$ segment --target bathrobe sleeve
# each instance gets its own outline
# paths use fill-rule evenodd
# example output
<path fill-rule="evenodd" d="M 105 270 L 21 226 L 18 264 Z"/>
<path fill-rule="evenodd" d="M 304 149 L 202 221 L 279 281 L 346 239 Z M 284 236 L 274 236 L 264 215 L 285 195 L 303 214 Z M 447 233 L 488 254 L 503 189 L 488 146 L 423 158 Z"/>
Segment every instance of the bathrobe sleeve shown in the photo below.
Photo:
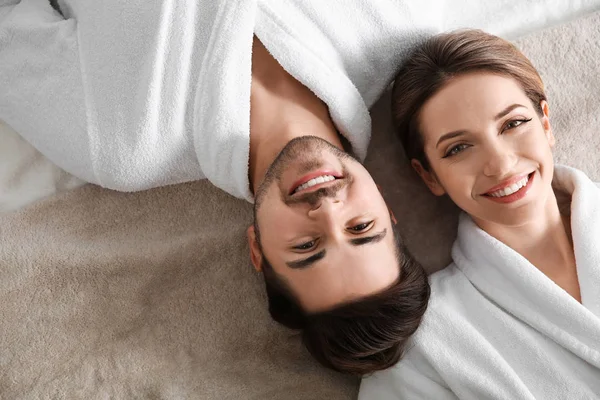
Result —
<path fill-rule="evenodd" d="M 51 7 L 49 0 L 0 0 L 0 118 L 54 163 L 73 175 L 104 187 L 122 191 L 135 191 L 206 178 L 232 195 L 251 200 L 248 184 L 250 74 L 255 1 L 167 0 L 58 0 L 60 12 Z"/>
<path fill-rule="evenodd" d="M 82 133 L 87 132 L 86 103 L 80 63 L 76 21 L 71 19 L 67 20 L 52 8 L 48 0 L 1 0 L 0 17 L 0 118 L 27 139 L 39 137 L 34 146 L 55 163 L 70 171 L 80 171 L 79 177 L 89 182 L 96 182 L 89 152 L 88 136 Z"/>

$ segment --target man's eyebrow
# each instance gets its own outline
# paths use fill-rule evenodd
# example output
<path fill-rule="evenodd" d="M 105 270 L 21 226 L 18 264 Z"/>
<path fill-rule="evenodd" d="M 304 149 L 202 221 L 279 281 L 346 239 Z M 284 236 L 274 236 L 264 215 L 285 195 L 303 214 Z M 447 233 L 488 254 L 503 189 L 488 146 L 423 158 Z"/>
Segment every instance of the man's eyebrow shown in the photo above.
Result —
<path fill-rule="evenodd" d="M 293 269 L 302 269 L 310 267 L 318 261 L 324 258 L 326 254 L 326 250 L 321 250 L 321 251 L 304 259 L 286 262 L 287 266 Z"/>
<path fill-rule="evenodd" d="M 287 266 L 293 269 L 301 269 L 308 268 L 312 266 L 318 261 L 324 258 L 326 254 L 326 249 L 319 252 L 304 259 L 286 262 Z M 383 230 L 371 236 L 363 237 L 349 240 L 349 243 L 354 246 L 360 246 L 368 244 L 373 244 L 379 242 L 385 238 L 387 234 L 387 229 L 383 229 Z"/>
<path fill-rule="evenodd" d="M 371 236 L 370 236 L 353 239 L 352 239 L 348 242 L 354 246 L 359 246 L 369 244 L 373 244 L 379 242 L 384 239 L 387 233 L 387 229 L 385 229 Z"/>

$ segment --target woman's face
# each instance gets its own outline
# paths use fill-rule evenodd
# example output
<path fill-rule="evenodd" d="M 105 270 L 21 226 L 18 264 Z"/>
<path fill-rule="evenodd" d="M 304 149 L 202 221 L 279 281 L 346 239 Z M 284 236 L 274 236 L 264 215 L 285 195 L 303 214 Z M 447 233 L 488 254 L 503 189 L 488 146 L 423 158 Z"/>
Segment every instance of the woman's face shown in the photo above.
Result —
<path fill-rule="evenodd" d="M 539 115 L 534 106 L 517 82 L 511 78 L 488 73 L 473 73 L 455 78 L 423 105 L 419 120 L 420 128 L 424 141 L 424 149 L 431 166 L 430 171 L 424 171 L 419 162 L 413 159 L 413 165 L 435 195 L 447 193 L 458 206 L 470 215 L 481 228 L 490 223 L 511 226 L 523 225 L 539 215 L 543 211 L 552 191 L 553 161 L 551 150 L 554 140 L 548 117 L 548 104 L 542 100 L 543 116 Z"/>

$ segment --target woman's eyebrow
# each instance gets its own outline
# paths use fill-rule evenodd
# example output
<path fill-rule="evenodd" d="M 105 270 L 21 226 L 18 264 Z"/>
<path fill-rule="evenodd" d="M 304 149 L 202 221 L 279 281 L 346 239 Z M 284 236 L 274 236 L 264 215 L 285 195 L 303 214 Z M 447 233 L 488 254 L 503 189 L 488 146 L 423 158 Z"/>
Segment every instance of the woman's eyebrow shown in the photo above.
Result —
<path fill-rule="evenodd" d="M 525 106 L 517 103 L 510 105 L 496 115 L 495 118 L 496 121 L 502 118 L 508 114 L 513 110 L 517 108 L 522 107 L 526 108 Z"/>
<path fill-rule="evenodd" d="M 441 143 L 447 140 L 463 135 L 463 134 L 467 132 L 463 130 L 457 130 L 459 131 L 455 131 L 447 133 L 441 136 L 436 145 L 436 148 L 438 148 Z"/>
<path fill-rule="evenodd" d="M 440 137 L 436 145 L 436 149 L 444 141 L 455 138 L 467 132 L 463 130 L 458 130 L 451 132 L 445 134 Z M 521 107 L 526 108 L 526 106 L 516 103 L 510 105 L 498 113 L 494 118 L 496 121 L 502 118 L 508 114 L 515 109 Z"/>

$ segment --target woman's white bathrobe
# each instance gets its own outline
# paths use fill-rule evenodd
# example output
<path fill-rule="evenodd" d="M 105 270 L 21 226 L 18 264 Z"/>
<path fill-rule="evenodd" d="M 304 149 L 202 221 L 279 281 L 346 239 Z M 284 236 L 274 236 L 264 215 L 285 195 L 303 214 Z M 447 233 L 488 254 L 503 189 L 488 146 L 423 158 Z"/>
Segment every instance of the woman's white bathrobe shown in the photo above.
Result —
<path fill-rule="evenodd" d="M 456 27 L 477 27 L 511 37 L 600 8 L 600 0 L 500 0 L 492 3 L 475 0 L 157 0 L 57 0 L 63 15 L 51 8 L 49 0 L 0 0 L 0 117 L 54 163 L 83 180 L 118 190 L 131 191 L 204 178 L 235 196 L 252 200 L 248 180 L 251 57 L 252 37 L 255 33 L 284 68 L 324 100 L 338 129 L 348 138 L 359 158 L 365 156 L 370 137 L 370 121 L 368 110 L 392 79 L 407 51 L 425 35 Z"/>
<path fill-rule="evenodd" d="M 600 399 L 600 189 L 583 172 L 567 167 L 556 167 L 553 185 L 556 191 L 571 194 L 571 225 L 582 304 L 578 302 L 519 254 L 478 228 L 466 213 L 461 216 L 457 239 L 452 249 L 453 265 L 431 276 L 431 300 L 423 322 L 409 345 L 405 358 L 394 367 L 363 379 L 359 399 L 364 400 L 418 399 L 429 400 L 459 399 L 538 400 L 583 400 Z"/>

